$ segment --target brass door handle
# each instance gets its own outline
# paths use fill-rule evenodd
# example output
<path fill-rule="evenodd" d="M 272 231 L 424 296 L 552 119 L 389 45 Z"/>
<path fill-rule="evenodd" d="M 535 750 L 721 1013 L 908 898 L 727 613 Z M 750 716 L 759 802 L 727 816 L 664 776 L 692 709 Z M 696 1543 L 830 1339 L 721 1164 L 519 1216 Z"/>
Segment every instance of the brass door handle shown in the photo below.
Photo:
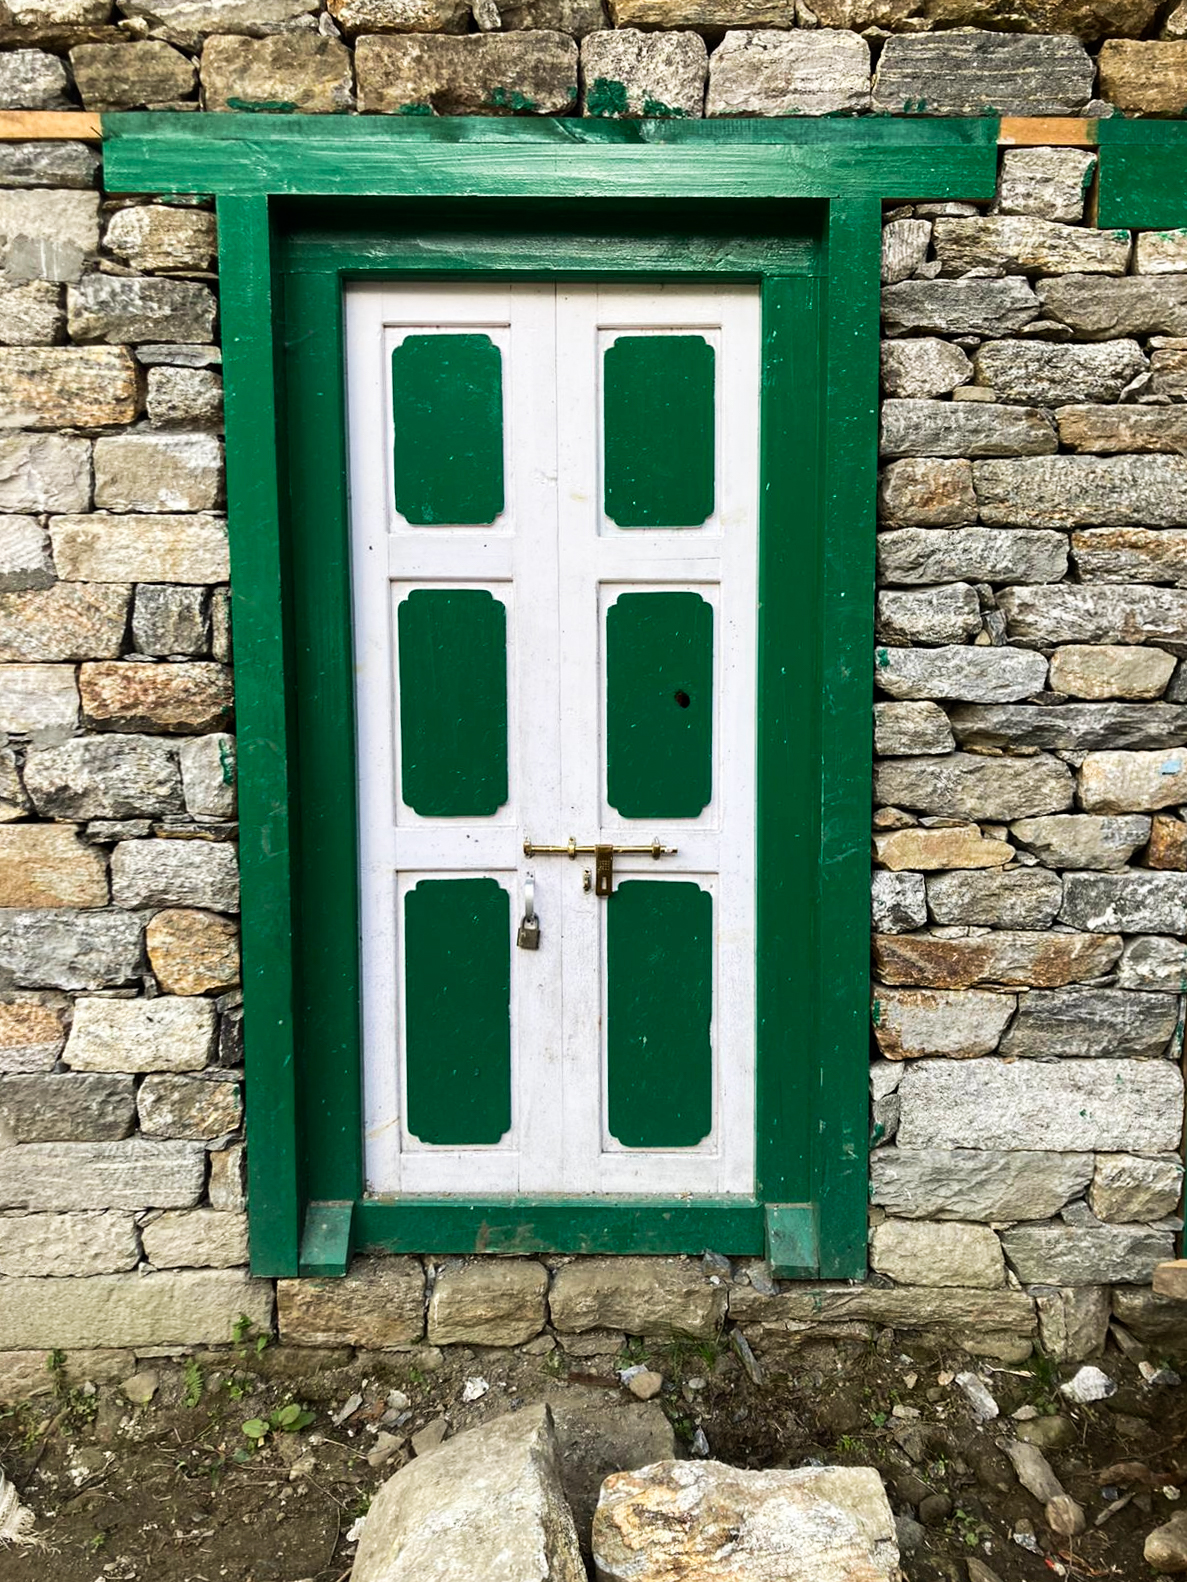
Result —
<path fill-rule="evenodd" d="M 618 845 L 609 843 L 579 844 L 571 836 L 565 845 L 539 845 L 526 838 L 522 844 L 525 856 L 559 855 L 574 860 L 580 854 L 593 854 L 595 858 L 595 895 L 607 898 L 613 891 L 613 859 L 615 854 L 649 854 L 657 861 L 661 856 L 677 854 L 677 848 L 665 846 L 657 839 L 646 845 Z"/>

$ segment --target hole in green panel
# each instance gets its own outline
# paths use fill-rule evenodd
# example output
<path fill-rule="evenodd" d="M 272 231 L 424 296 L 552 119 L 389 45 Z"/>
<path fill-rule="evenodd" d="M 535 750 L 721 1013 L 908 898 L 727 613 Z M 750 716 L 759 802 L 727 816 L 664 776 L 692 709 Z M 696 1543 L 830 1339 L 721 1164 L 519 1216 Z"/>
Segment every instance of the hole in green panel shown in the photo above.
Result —
<path fill-rule="evenodd" d="M 713 960 L 712 896 L 693 882 L 621 880 L 607 902 L 607 1055 L 608 1125 L 611 1135 L 625 1147 L 668 1148 L 695 1146 L 712 1131 L 713 1067 L 711 1039 Z"/>
<path fill-rule="evenodd" d="M 506 607 L 488 591 L 477 589 L 416 589 L 398 607 L 399 697 L 402 796 L 406 804 L 423 817 L 484 817 L 494 813 L 508 800 Z"/>
<path fill-rule="evenodd" d="M 603 364 L 604 496 L 605 514 L 619 527 L 698 527 L 713 513 L 715 496 L 715 351 L 707 341 L 699 335 L 621 335 L 605 350 Z"/>
<path fill-rule="evenodd" d="M 411 525 L 480 525 L 492 523 L 504 508 L 503 408 L 501 351 L 486 334 L 420 334 L 407 336 L 392 352 L 392 392 L 394 427 L 394 488 L 396 507 Z"/>
<path fill-rule="evenodd" d="M 714 608 L 697 593 L 660 591 L 622 594 L 606 613 L 607 728 L 607 800 L 623 817 L 695 818 L 712 799 L 713 668 Z"/>
<path fill-rule="evenodd" d="M 421 880 L 405 897 L 405 997 L 407 1122 L 410 1133 L 424 1143 L 456 1146 L 498 1143 L 511 1126 L 510 961 L 510 903 L 507 891 L 492 878 Z"/>

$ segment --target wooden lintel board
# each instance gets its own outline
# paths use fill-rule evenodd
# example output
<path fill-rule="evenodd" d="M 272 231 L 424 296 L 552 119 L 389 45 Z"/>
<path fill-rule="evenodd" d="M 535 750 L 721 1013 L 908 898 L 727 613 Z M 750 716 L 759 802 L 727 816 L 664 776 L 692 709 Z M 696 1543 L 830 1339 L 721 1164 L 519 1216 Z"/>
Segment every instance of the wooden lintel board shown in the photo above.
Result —
<path fill-rule="evenodd" d="M 1097 121 L 1087 117 L 1003 117 L 999 124 L 998 145 L 1023 147 L 1032 146 L 1056 146 L 1095 147 L 1097 143 Z"/>
<path fill-rule="evenodd" d="M 87 141 L 100 141 L 102 137 L 101 116 L 97 111 L 31 111 L 9 110 L 0 112 L 0 141 L 74 140 Z"/>

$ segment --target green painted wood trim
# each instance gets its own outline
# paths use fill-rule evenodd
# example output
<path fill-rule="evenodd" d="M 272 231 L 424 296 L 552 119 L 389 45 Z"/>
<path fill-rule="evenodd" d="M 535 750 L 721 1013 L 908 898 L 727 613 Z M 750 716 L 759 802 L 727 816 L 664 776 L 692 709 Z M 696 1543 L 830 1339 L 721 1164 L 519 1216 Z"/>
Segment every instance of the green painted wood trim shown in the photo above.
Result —
<path fill-rule="evenodd" d="M 349 1267 L 353 1250 L 353 1232 L 354 1202 L 349 1201 L 336 1203 L 312 1202 L 307 1207 L 300 1248 L 299 1273 L 301 1277 L 339 1277 L 345 1275 Z"/>
<path fill-rule="evenodd" d="M 1097 226 L 1104 228 L 1117 227 L 1144 229 L 1176 228 L 1187 224 L 1187 122 L 1129 120 L 1119 116 L 1101 120 L 1097 127 L 1098 155 L 1098 181 Z"/>
<path fill-rule="evenodd" d="M 789 1279 L 814 1277 L 821 1264 L 817 1209 L 815 1204 L 769 1204 L 765 1205 L 766 1256 L 775 1277 Z"/>

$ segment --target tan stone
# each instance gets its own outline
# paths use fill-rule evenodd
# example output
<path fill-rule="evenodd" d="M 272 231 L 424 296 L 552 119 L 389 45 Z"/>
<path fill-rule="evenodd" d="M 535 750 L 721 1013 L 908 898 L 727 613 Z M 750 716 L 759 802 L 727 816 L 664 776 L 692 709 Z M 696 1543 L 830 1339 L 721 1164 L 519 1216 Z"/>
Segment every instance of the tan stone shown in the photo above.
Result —
<path fill-rule="evenodd" d="M 79 680 L 84 722 L 93 728 L 131 732 L 167 732 L 191 735 L 220 729 L 229 722 L 233 700 L 230 668 L 212 663 L 197 661 L 181 663 L 95 663 L 82 665 Z"/>
<path fill-rule="evenodd" d="M 7 1073 L 45 1072 L 50 1070 L 60 1055 L 66 1040 L 65 1006 L 30 998 L 0 1000 L 0 1071 Z"/>
<path fill-rule="evenodd" d="M 186 1211 L 167 1210 L 143 1229 L 142 1238 L 145 1257 L 157 1268 L 190 1267 L 194 1268 L 229 1267 L 248 1262 L 247 1218 L 245 1214 L 220 1212 L 214 1209 L 200 1208 Z"/>
<path fill-rule="evenodd" d="M 0 827 L 0 907 L 106 907 L 109 899 L 106 862 L 100 849 L 83 842 L 75 825 L 19 824 Z"/>
<path fill-rule="evenodd" d="M 977 521 L 977 506 L 972 481 L 972 463 L 964 458 L 908 457 L 889 464 L 882 472 L 879 484 L 879 521 L 888 526 L 925 527 L 963 524 Z"/>
<path fill-rule="evenodd" d="M 131 1213 L 64 1212 L 21 1215 L 0 1215 L 0 1275 L 11 1277 L 37 1276 L 46 1277 L 103 1275 L 133 1269 L 139 1261 L 139 1245 Z"/>
<path fill-rule="evenodd" d="M 931 871 L 953 869 L 981 869 L 1002 866 L 1010 861 L 1016 853 L 1007 841 L 984 838 L 976 825 L 958 827 L 926 829 L 914 827 L 874 835 L 875 860 L 878 864 L 893 871 Z"/>
<path fill-rule="evenodd" d="M 460 1267 L 447 1267 L 438 1273 L 428 1311 L 428 1338 L 431 1344 L 444 1345 L 455 1343 L 514 1347 L 531 1339 L 544 1328 L 548 1275 L 544 1266 L 531 1259 L 483 1259 Z"/>
<path fill-rule="evenodd" d="M 208 1197 L 212 1209 L 228 1212 L 239 1212 L 246 1208 L 245 1171 L 245 1149 L 243 1143 L 235 1143 L 224 1149 L 211 1152 L 209 1159 L 210 1171 Z"/>
<path fill-rule="evenodd" d="M 216 1020 L 214 1006 L 207 1000 L 161 995 L 151 1000 L 119 1000 L 83 997 L 76 1002 L 71 1030 L 64 1056 L 67 1065 L 76 1070 L 127 1072 L 180 1072 L 198 1070 L 207 1064 L 213 1046 Z"/>
<path fill-rule="evenodd" d="M 240 961 L 237 925 L 231 920 L 211 912 L 194 908 L 170 908 L 158 912 L 147 925 L 146 940 L 150 965 L 162 990 L 170 995 L 199 995 L 226 990 L 240 981 Z"/>
<path fill-rule="evenodd" d="M 1148 41 L 1109 39 L 1102 46 L 1098 60 L 1100 96 L 1120 109 L 1148 114 L 1181 116 L 1187 104 L 1187 41 Z"/>
<path fill-rule="evenodd" d="M 582 1332 L 595 1329 L 619 1330 L 634 1335 L 687 1335 L 708 1340 L 719 1332 L 725 1312 L 725 1289 L 710 1284 L 700 1265 L 683 1258 L 591 1258 L 562 1266 L 555 1275 L 549 1300 L 553 1328 L 563 1332 Z"/>
<path fill-rule="evenodd" d="M 359 35 L 391 32 L 456 33 L 465 32 L 471 9 L 461 0 L 327 0 L 327 9 L 347 37 L 352 39 Z"/>
<path fill-rule="evenodd" d="M 209 212 L 153 204 L 126 208 L 117 212 L 108 223 L 104 238 L 105 247 L 134 268 L 147 271 L 164 270 L 206 270 L 210 268 L 216 249 L 215 216 Z"/>
<path fill-rule="evenodd" d="M 824 27 L 878 27 L 896 31 L 913 31 L 923 26 L 946 28 L 976 27 L 1044 34 L 1070 34 L 1090 41 L 1103 37 L 1140 37 L 1150 25 L 1159 8 L 1157 0 L 1029 0 L 1022 6 L 1011 0 L 816 0 L 812 8 Z"/>
<path fill-rule="evenodd" d="M 272 1287 L 267 1280 L 254 1280 L 238 1270 L 186 1271 L 143 1274 L 136 1272 L 63 1280 L 37 1278 L 0 1280 L 0 1332 L 12 1349 L 63 1349 L 123 1346 L 138 1348 L 175 1345 L 228 1344 L 235 1339 L 241 1317 L 246 1317 L 257 1332 L 268 1333 L 272 1322 Z"/>
<path fill-rule="evenodd" d="M 1158 810 L 1164 807 L 1187 803 L 1187 750 L 1094 752 L 1086 755 L 1078 775 L 1078 789 L 1081 806 L 1088 812 L 1109 814 Z"/>
<path fill-rule="evenodd" d="M 1160 697 L 1175 668 L 1173 656 L 1158 648 L 1127 645 L 1069 645 L 1055 650 L 1050 662 L 1049 681 L 1050 690 L 1085 699 L 1118 698 L 1144 700 Z"/>
<path fill-rule="evenodd" d="M 608 0 L 611 17 L 615 28 L 635 27 L 649 29 L 723 27 L 735 29 L 766 28 L 792 29 L 795 25 L 795 0 Z"/>
<path fill-rule="evenodd" d="M 0 1350 L 0 1402 L 13 1403 L 51 1392 L 55 1384 L 48 1368 L 48 1353 L 42 1350 Z M 132 1373 L 135 1365 L 134 1352 L 110 1348 L 99 1350 L 74 1349 L 62 1356 L 66 1382 L 74 1386 L 90 1383 L 118 1382 Z"/>
<path fill-rule="evenodd" d="M 201 81 L 206 110 L 284 109 L 306 113 L 343 113 L 354 109 L 350 50 L 337 39 L 309 33 L 283 33 L 259 39 L 223 34 L 208 38 L 201 57 Z"/>
<path fill-rule="evenodd" d="M 1099 976 L 1110 970 L 1120 956 L 1123 941 L 1117 935 L 1024 931 L 999 931 L 966 937 L 944 938 L 927 935 L 875 935 L 874 959 L 877 976 L 887 984 L 955 988 L 997 983 L 1036 987 L 1059 987 Z"/>
<path fill-rule="evenodd" d="M 278 1321 L 281 1339 L 285 1344 L 322 1346 L 351 1345 L 378 1350 L 404 1346 L 421 1339 L 424 1333 L 424 1273 L 419 1261 L 410 1257 L 356 1259 L 344 1279 L 281 1279 L 277 1286 Z"/>
<path fill-rule="evenodd" d="M 1187 408 L 1126 405 L 1103 405 L 1086 404 L 1062 406 L 1055 413 L 1061 444 L 1072 451 L 1101 455 L 1124 453 L 1162 453 L 1181 454 L 1187 452 Z"/>
<path fill-rule="evenodd" d="M 1187 1302 L 1187 1259 L 1178 1259 L 1162 1262 L 1156 1266 L 1153 1275 L 1153 1290 L 1156 1295 L 1182 1302 Z"/>
<path fill-rule="evenodd" d="M 1187 823 L 1164 815 L 1155 815 L 1152 822 L 1151 836 L 1146 856 L 1146 864 L 1150 869 L 1181 871 L 1187 870 Z"/>
<path fill-rule="evenodd" d="M 211 584 L 229 580 L 229 560 L 226 522 L 223 517 L 201 512 L 186 515 L 165 513 L 115 515 L 104 513 L 50 518 L 50 533 L 58 576 L 64 580 L 90 582 Z"/>
<path fill-rule="evenodd" d="M 892 1060 L 936 1056 L 958 1059 L 974 1058 L 994 1052 L 1017 1007 L 1016 995 L 970 990 L 940 990 L 876 987 L 871 1011 L 875 1037 L 882 1057 Z"/>
<path fill-rule="evenodd" d="M 412 106 L 428 105 L 438 114 L 510 114 L 525 107 L 539 113 L 563 113 L 576 101 L 578 56 L 576 42 L 560 32 L 542 30 L 513 33 L 480 33 L 461 36 L 414 34 L 361 37 L 357 44 L 356 58 L 361 110 L 396 114 Z"/>
<path fill-rule="evenodd" d="M 238 1081 L 212 1080 L 176 1073 L 150 1073 L 138 1089 L 137 1102 L 141 1131 L 144 1136 L 188 1140 L 213 1140 L 234 1133 L 241 1126 L 243 1110 L 241 1089 Z"/>
<path fill-rule="evenodd" d="M 51 430 L 63 428 L 96 428 L 131 423 L 140 409 L 140 380 L 137 365 L 125 347 L 39 347 L 0 348 L 0 428 Z"/>
<path fill-rule="evenodd" d="M 0 662 L 36 662 L 104 658 L 118 656 L 126 628 L 131 589 L 127 586 L 112 584 L 58 583 L 47 589 L 0 594 Z"/>
<path fill-rule="evenodd" d="M 876 1272 L 889 1276 L 902 1285 L 922 1285 L 946 1288 L 997 1288 L 1007 1283 L 1001 1245 L 995 1233 L 986 1225 L 949 1221 L 888 1220 L 874 1228 L 871 1238 L 871 1265 Z"/>

